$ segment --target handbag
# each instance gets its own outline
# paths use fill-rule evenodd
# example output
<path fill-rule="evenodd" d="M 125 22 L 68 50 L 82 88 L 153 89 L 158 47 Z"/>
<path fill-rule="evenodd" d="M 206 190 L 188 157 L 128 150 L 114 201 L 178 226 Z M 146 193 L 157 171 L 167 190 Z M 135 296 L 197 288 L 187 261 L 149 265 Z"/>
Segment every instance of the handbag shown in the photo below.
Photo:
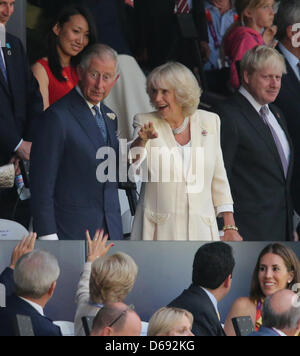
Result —
<path fill-rule="evenodd" d="M 8 165 L 0 166 L 0 189 L 6 189 L 11 188 L 14 186 L 15 174 L 15 169 L 13 164 L 6 164 Z"/>

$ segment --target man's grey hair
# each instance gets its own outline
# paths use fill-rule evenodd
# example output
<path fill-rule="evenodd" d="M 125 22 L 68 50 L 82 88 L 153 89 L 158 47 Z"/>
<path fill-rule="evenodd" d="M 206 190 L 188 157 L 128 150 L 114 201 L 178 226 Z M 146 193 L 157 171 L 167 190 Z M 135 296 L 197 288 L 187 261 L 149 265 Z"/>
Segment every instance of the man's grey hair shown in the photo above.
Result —
<path fill-rule="evenodd" d="M 291 330 L 297 328 L 297 324 L 300 319 L 300 307 L 292 304 L 290 308 L 286 312 L 279 314 L 274 311 L 272 307 L 271 298 L 273 296 L 268 296 L 265 300 L 263 307 L 262 314 L 263 326 L 269 328 L 275 328 L 279 330 L 289 329 Z"/>
<path fill-rule="evenodd" d="M 115 75 L 116 77 L 119 73 L 118 53 L 112 48 L 107 45 L 103 44 L 97 44 L 90 46 L 83 54 L 81 58 L 80 64 L 79 64 L 81 68 L 86 69 L 89 67 L 91 60 L 95 57 L 100 59 L 104 61 L 111 60 L 115 62 Z"/>
<path fill-rule="evenodd" d="M 14 272 L 14 278 L 16 289 L 16 294 L 21 297 L 27 297 L 35 299 L 38 299 L 44 296 L 49 290 L 53 282 L 57 281 L 60 273 L 60 269 L 56 258 L 48 252 L 40 250 L 35 250 L 24 255 L 17 261 Z"/>
<path fill-rule="evenodd" d="M 288 27 L 298 23 L 300 23 L 300 0 L 282 0 L 279 7 L 275 20 L 276 24 L 278 28 L 277 32 L 276 37 L 279 41 L 282 41 L 286 36 L 286 30 Z"/>

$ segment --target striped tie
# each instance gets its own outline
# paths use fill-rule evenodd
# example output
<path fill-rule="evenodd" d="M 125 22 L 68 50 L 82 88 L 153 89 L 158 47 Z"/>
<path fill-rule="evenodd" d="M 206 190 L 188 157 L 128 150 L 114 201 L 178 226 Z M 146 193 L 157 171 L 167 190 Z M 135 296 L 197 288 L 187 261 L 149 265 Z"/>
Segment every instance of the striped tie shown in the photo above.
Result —
<path fill-rule="evenodd" d="M 189 8 L 188 1 L 186 0 L 176 0 L 177 2 L 177 9 L 176 13 L 180 14 L 183 13 L 189 13 Z"/>

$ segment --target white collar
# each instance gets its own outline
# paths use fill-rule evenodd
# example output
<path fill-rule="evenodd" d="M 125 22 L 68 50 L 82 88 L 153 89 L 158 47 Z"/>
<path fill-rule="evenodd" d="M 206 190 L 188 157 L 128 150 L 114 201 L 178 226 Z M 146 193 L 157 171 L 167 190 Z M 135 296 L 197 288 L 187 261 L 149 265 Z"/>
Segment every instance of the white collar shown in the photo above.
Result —
<path fill-rule="evenodd" d="M 287 337 L 287 335 L 281 331 L 275 328 L 272 328 L 274 332 L 275 331 L 277 333 L 281 336 Z"/>
<path fill-rule="evenodd" d="M 256 101 L 252 95 L 242 86 L 241 86 L 239 90 L 239 93 L 243 95 L 249 102 L 254 108 L 259 114 L 260 112 L 260 108 L 261 110 L 262 106 L 265 106 L 269 108 L 267 104 L 266 105 L 262 105 Z"/>
<path fill-rule="evenodd" d="M 88 101 L 84 96 L 79 85 L 75 85 L 77 86 L 75 87 L 78 93 L 85 101 L 89 107 L 90 109 L 94 109 L 93 108 L 95 105 Z M 98 106 L 99 110 L 101 110 L 101 102 L 100 102 L 95 106 Z"/>
<path fill-rule="evenodd" d="M 217 300 L 213 294 L 206 289 L 202 287 L 201 287 L 205 292 L 208 296 L 212 303 L 216 311 L 217 315 L 219 315 L 218 307 L 218 303 Z"/>
<path fill-rule="evenodd" d="M 18 297 L 23 300 L 32 306 L 37 312 L 43 316 L 44 316 L 44 312 L 42 307 L 38 304 L 28 300 L 28 299 L 22 297 Z"/>

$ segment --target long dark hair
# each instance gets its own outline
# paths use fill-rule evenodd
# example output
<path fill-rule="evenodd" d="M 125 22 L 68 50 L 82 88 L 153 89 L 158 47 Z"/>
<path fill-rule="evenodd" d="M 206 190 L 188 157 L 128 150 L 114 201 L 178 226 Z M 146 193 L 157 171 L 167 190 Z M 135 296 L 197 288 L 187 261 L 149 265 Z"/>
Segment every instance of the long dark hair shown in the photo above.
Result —
<path fill-rule="evenodd" d="M 67 80 L 63 77 L 62 72 L 63 69 L 61 65 L 59 54 L 57 48 L 57 38 L 52 29 L 57 23 L 61 27 L 70 20 L 70 17 L 77 15 L 82 15 L 86 20 L 88 24 L 89 28 L 89 42 L 87 47 L 96 43 L 96 38 L 97 38 L 95 25 L 92 16 L 88 10 L 84 7 L 80 6 L 69 6 L 62 9 L 58 15 L 51 24 L 48 33 L 48 45 L 47 54 L 49 66 L 54 76 L 60 81 L 64 81 Z M 79 54 L 71 58 L 71 66 L 76 66 L 80 62 L 80 58 L 83 51 Z"/>

